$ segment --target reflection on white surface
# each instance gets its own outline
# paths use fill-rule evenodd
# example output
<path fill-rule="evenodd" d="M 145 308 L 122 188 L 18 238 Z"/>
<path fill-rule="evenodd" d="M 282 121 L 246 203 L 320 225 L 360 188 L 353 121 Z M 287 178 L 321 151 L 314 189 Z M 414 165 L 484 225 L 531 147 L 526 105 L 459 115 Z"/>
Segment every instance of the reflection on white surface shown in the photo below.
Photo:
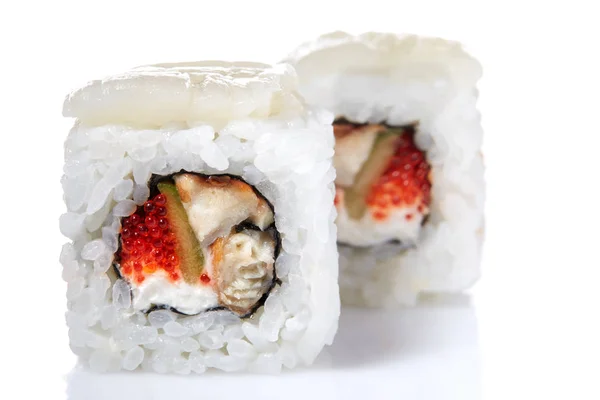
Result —
<path fill-rule="evenodd" d="M 335 343 L 323 352 L 312 368 L 285 372 L 276 376 L 219 373 L 215 372 L 202 375 L 179 376 L 142 373 L 96 374 L 76 367 L 68 377 L 68 399 L 73 400 L 109 399 L 113 400 L 214 399 L 241 397 L 246 398 L 333 399 L 371 398 L 378 399 L 397 398 L 416 399 L 449 399 L 472 400 L 480 398 L 480 381 L 477 326 L 474 310 L 467 296 L 454 296 L 441 299 L 431 300 L 416 308 L 393 311 L 343 308 L 339 330 Z"/>

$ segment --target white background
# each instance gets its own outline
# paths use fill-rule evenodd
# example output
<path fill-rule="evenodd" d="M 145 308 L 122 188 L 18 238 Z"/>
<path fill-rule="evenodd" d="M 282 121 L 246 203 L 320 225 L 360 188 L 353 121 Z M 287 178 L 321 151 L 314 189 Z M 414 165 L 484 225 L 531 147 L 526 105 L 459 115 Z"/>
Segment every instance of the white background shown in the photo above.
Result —
<path fill-rule="evenodd" d="M 291 398 L 516 399 L 600 399 L 600 335 L 599 184 L 600 81 L 598 12 L 593 10 L 594 1 L 379 1 L 266 1 L 188 2 L 171 0 L 155 4 L 149 1 L 4 1 L 0 3 L 0 56 L 1 174 L 1 251 L 3 272 L 0 287 L 0 399 L 80 399 L 149 399 L 254 397 L 275 398 L 288 391 Z M 335 28 L 357 33 L 368 30 L 411 32 L 461 40 L 485 67 L 480 87 L 480 109 L 483 115 L 488 191 L 484 277 L 470 295 L 393 313 L 344 309 L 337 342 L 320 359 L 316 368 L 274 377 L 211 375 L 188 378 L 133 374 L 95 376 L 75 370 L 64 323 L 66 285 L 61 281 L 58 255 L 64 239 L 58 231 L 58 217 L 64 210 L 61 195 L 62 144 L 70 124 L 60 116 L 63 96 L 86 81 L 147 63 L 204 59 L 250 60 L 275 62 L 300 43 Z"/>

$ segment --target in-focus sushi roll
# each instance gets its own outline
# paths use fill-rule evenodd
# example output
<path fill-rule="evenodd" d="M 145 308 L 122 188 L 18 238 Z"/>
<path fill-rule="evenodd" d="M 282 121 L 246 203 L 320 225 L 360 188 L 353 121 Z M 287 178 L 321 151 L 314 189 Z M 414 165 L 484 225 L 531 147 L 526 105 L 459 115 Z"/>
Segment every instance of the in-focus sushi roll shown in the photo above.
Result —
<path fill-rule="evenodd" d="M 73 241 L 64 245 L 61 257 L 64 278 L 68 283 L 68 321 L 71 349 L 95 370 L 141 369 L 159 372 L 203 372 L 208 366 L 228 371 L 278 372 L 283 366 L 310 365 L 325 344 L 330 344 L 337 328 L 339 301 L 332 156 L 334 144 L 331 113 L 310 110 L 296 92 L 296 75 L 289 66 L 270 67 L 262 64 L 209 62 L 140 67 L 124 74 L 92 82 L 66 97 L 63 115 L 77 119 L 65 143 L 64 196 L 68 211 L 60 220 L 61 232 Z"/>
<path fill-rule="evenodd" d="M 483 231 L 484 171 L 481 152 L 482 130 L 476 105 L 477 95 L 476 84 L 481 75 L 480 64 L 465 52 L 460 44 L 435 38 L 379 33 L 368 33 L 356 36 L 336 31 L 301 46 L 285 60 L 295 66 L 300 79 L 300 92 L 310 104 L 326 108 L 335 113 L 334 131 L 336 140 L 334 163 L 337 171 L 336 192 L 338 239 L 340 254 L 340 286 L 342 301 L 349 304 L 384 306 L 415 303 L 421 293 L 460 291 L 472 285 L 478 278 Z"/>

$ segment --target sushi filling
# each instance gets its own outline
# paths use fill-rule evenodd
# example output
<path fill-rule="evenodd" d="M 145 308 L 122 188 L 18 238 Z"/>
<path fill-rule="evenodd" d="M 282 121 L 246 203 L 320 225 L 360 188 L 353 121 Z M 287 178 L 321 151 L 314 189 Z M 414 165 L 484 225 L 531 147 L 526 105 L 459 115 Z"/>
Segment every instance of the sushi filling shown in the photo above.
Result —
<path fill-rule="evenodd" d="M 134 309 L 144 312 L 156 307 L 169 308 L 180 313 L 191 315 L 214 309 L 227 309 L 239 316 L 247 316 L 263 303 L 276 278 L 274 266 L 278 245 L 278 235 L 274 226 L 274 215 L 271 205 L 249 185 L 238 178 L 226 175 L 210 176 L 183 172 L 167 177 L 154 177 L 151 181 L 151 198 L 131 215 L 123 219 L 120 237 L 120 247 L 116 256 L 116 267 L 120 275 L 131 285 Z"/>
<path fill-rule="evenodd" d="M 402 244 L 404 248 L 415 244 L 420 230 L 428 215 L 431 196 L 430 166 L 427 162 L 424 154 L 414 143 L 415 126 L 394 127 L 383 124 L 355 124 L 345 120 L 337 120 L 334 124 L 334 132 L 336 140 L 334 162 L 337 171 L 335 204 L 338 210 L 338 242 L 357 247 L 364 247 L 393 242 Z"/>

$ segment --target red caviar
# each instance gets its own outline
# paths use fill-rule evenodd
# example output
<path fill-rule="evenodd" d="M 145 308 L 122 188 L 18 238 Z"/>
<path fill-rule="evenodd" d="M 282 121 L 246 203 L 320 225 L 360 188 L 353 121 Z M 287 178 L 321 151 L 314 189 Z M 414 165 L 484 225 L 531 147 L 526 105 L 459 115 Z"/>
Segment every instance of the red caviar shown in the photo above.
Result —
<path fill-rule="evenodd" d="M 336 185 L 336 190 L 334 200 L 334 206 L 338 207 L 337 206 L 343 201 L 343 189 L 339 188 Z"/>
<path fill-rule="evenodd" d="M 211 279 L 210 278 L 207 274 L 201 274 L 200 279 L 202 282 L 206 284 L 210 282 Z"/>
<path fill-rule="evenodd" d="M 393 208 L 397 208 L 417 206 L 418 211 L 422 213 L 427 212 L 431 199 L 431 183 L 429 179 L 430 166 L 426 161 L 424 153 L 415 146 L 413 133 L 406 133 L 399 137 L 396 143 L 396 152 L 386 170 L 374 183 L 366 200 L 374 219 L 379 220 L 386 220 Z M 407 214 L 405 218 L 409 220 L 413 219 L 413 214 Z"/>
<path fill-rule="evenodd" d="M 154 199 L 154 204 L 158 206 L 164 206 L 166 203 L 166 196 L 162 194 L 158 194 Z"/>
<path fill-rule="evenodd" d="M 160 194 L 145 202 L 143 206 L 138 207 L 135 213 L 123 219 L 121 233 L 120 268 L 122 274 L 131 281 L 140 284 L 146 279 L 144 273 L 150 273 L 160 270 L 164 270 L 172 281 L 176 281 L 180 278 L 179 267 L 179 260 L 177 254 L 177 242 L 174 234 L 169 228 L 167 211 L 165 205 L 167 201 L 164 195 Z"/>

